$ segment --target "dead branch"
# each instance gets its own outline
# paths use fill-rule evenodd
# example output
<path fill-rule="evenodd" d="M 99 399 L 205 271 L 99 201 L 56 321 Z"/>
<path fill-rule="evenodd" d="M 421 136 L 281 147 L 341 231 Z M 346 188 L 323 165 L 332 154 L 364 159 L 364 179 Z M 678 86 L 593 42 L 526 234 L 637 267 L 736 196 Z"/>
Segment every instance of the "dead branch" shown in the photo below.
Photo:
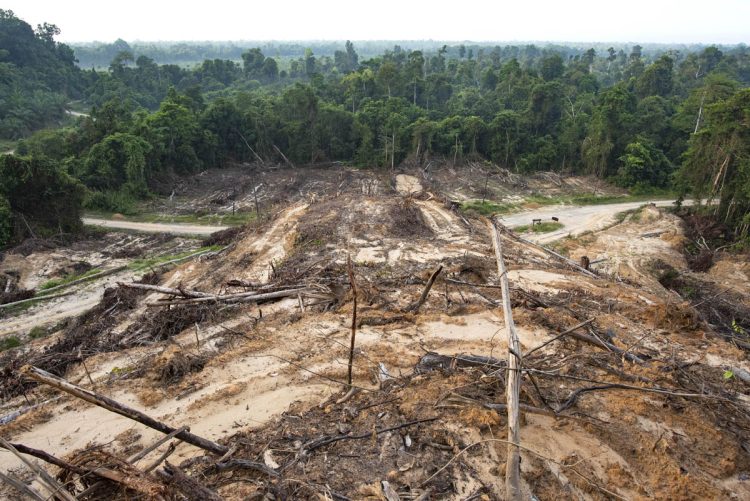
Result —
<path fill-rule="evenodd" d="M 305 455 L 321 447 L 343 440 L 359 440 L 372 437 L 373 434 L 378 435 L 384 433 L 401 429 L 422 423 L 431 422 L 440 418 L 436 417 L 432 417 L 408 422 L 403 424 L 383 429 L 368 432 L 357 435 L 348 435 L 348 434 L 333 436 L 325 436 L 309 442 L 302 446 L 300 455 Z"/>
<path fill-rule="evenodd" d="M 68 470 L 80 475 L 86 474 L 88 471 L 84 469 L 69 463 L 50 454 L 42 450 L 35 449 L 22 444 L 12 443 L 7 444 L 13 447 L 19 452 L 25 454 L 35 457 L 60 468 Z M 4 441 L 0 441 L 0 446 L 9 450 L 6 446 Z"/>
<path fill-rule="evenodd" d="M 525 356 L 528 357 L 534 352 L 571 333 L 576 330 L 589 324 L 595 320 L 592 318 L 584 321 L 570 328 L 551 339 L 532 349 L 527 352 Z"/>
<path fill-rule="evenodd" d="M 206 297 L 202 297 L 171 301 L 169 300 L 152 303 L 147 303 L 147 307 L 153 307 L 196 304 L 214 302 L 218 302 L 230 304 L 239 303 L 250 303 L 293 296 L 295 296 L 301 293 L 305 295 L 307 289 L 303 287 L 260 294 L 253 292 Z"/>
<path fill-rule="evenodd" d="M 166 462 L 162 471 L 158 472 L 170 485 L 184 495 L 189 501 L 222 501 L 222 499 L 218 494 L 202 485 L 194 479 L 185 474 L 179 467 Z"/>
<path fill-rule="evenodd" d="M 185 431 L 189 431 L 191 429 L 187 426 L 184 426 L 175 430 L 161 438 L 148 447 L 128 458 L 128 463 L 133 464 L 139 461 L 145 457 L 150 453 L 179 434 Z"/>
<path fill-rule="evenodd" d="M 58 482 L 41 467 L 25 458 L 15 447 L 4 439 L 0 437 L 0 445 L 9 451 L 22 461 L 25 466 L 35 475 L 41 485 L 50 493 L 52 498 L 60 498 L 66 501 L 76 501 L 74 497 Z"/>
<path fill-rule="evenodd" d="M 505 229 L 505 233 L 507 234 L 512 238 L 525 244 L 541 250 L 546 253 L 559 259 L 583 274 L 593 278 L 599 278 L 596 274 L 582 267 L 577 263 L 558 253 L 544 246 L 528 240 L 516 234 L 515 232 Z"/>
<path fill-rule="evenodd" d="M 443 265 L 439 265 L 431 275 L 418 301 L 406 307 L 404 311 L 407 312 L 417 312 L 426 301 L 429 293 L 437 277 L 443 269 Z"/>
<path fill-rule="evenodd" d="M 506 393 L 508 424 L 508 443 L 506 470 L 505 496 L 507 500 L 520 501 L 522 497 L 520 485 L 520 426 L 519 399 L 521 376 L 521 350 L 520 341 L 515 328 L 512 312 L 509 283 L 502 253 L 502 244 L 495 223 L 489 222 L 492 235 L 498 271 L 502 288 L 502 300 L 504 316 L 508 338 L 508 371 Z"/>
<path fill-rule="evenodd" d="M 166 434 L 176 431 L 176 429 L 145 414 L 97 393 L 78 386 L 36 367 L 26 366 L 19 371 L 26 377 L 51 386 L 93 404 L 138 422 Z M 193 445 L 218 455 L 222 455 L 228 451 L 227 447 L 195 435 L 187 431 L 176 433 L 175 437 Z"/>

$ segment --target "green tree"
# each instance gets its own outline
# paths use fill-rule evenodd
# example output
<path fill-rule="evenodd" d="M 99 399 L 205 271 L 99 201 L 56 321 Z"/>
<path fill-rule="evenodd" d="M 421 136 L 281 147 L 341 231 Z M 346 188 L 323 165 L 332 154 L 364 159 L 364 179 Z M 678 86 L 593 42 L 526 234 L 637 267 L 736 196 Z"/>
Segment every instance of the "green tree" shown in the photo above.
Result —
<path fill-rule="evenodd" d="M 21 157 L 13 155 L 0 156 L 0 197 L 7 200 L 12 216 L 13 232 L 17 239 L 30 235 L 43 236 L 62 232 L 71 233 L 81 230 L 80 216 L 85 190 L 82 184 L 67 174 L 63 168 L 46 158 Z"/>
<path fill-rule="evenodd" d="M 705 125 L 699 132 L 691 137 L 685 159 L 679 174 L 682 186 L 696 196 L 720 201 L 714 212 L 730 226 L 735 227 L 738 234 L 747 237 L 750 224 L 746 215 L 750 212 L 750 89 L 742 89 L 726 100 L 715 103 L 707 108 Z"/>
<path fill-rule="evenodd" d="M 661 150 L 645 138 L 641 136 L 636 136 L 635 140 L 626 146 L 624 155 L 619 158 L 620 165 L 615 180 L 621 186 L 630 188 L 635 187 L 647 188 L 652 187 L 663 188 L 667 186 L 673 169 L 672 165 Z"/>

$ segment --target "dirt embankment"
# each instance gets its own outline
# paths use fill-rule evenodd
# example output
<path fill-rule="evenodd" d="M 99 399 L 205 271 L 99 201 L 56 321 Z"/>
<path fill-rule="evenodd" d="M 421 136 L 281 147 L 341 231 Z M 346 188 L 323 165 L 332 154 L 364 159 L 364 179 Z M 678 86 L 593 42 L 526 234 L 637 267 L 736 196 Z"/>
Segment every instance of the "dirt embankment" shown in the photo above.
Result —
<path fill-rule="evenodd" d="M 46 402 L 2 427 L 3 436 L 72 461 L 126 471 L 121 461 L 155 441 L 159 434 L 122 417 L 23 380 L 15 370 L 25 363 L 50 364 L 49 357 L 68 358 L 64 376 L 175 426 L 190 426 L 191 432 L 226 445 L 231 451 L 221 459 L 178 440 L 168 460 L 201 486 L 226 499 L 501 499 L 507 437 L 504 390 L 507 349 L 493 248 L 485 221 L 452 210 L 423 178 L 365 181 L 356 174 L 344 180 L 330 179 L 261 223 L 245 229 L 223 253 L 188 263 L 149 281 L 178 291 L 171 300 L 162 294 L 114 289 L 94 311 L 54 339 L 34 342 L 27 351 L 6 352 L 2 386 L 6 411 Z M 571 256 L 589 255 L 599 276 L 588 277 L 534 246 L 503 236 L 513 309 L 523 351 L 522 477 L 525 494 L 540 499 L 748 499 L 750 420 L 747 352 L 718 335 L 696 307 L 667 289 L 649 267 L 657 259 L 681 270 L 681 225 L 659 209 L 650 208 L 608 230 L 564 243 Z M 193 295 L 281 291 L 301 287 L 304 294 L 250 304 L 203 300 Z M 347 270 L 350 257 L 357 286 L 357 331 L 353 376 L 357 394 L 345 395 L 353 301 Z M 165 496 L 186 499 L 185 480 L 141 471 L 142 478 Z M 108 480 L 92 491 L 91 498 L 133 497 L 137 484 Z M 429 277 L 439 265 L 444 266 L 422 308 L 413 311 Z M 2 455 L 2 467 L 23 474 L 14 457 Z M 136 465 L 142 469 L 169 448 L 166 444 Z M 70 489 L 77 494 L 92 483 L 83 479 Z M 561 332 L 583 323 L 581 327 L 553 341 Z"/>

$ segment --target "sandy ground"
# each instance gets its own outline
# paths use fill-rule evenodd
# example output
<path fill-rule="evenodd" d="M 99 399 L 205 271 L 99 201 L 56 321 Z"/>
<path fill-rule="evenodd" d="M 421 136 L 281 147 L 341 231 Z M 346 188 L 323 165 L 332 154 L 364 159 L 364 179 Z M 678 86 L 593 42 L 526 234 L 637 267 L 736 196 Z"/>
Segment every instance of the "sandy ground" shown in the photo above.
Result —
<path fill-rule="evenodd" d="M 427 416 L 439 416 L 434 424 L 355 442 L 327 448 L 270 482 L 252 472 L 212 473 L 198 469 L 194 473 L 228 499 L 245 499 L 268 491 L 268 499 L 279 499 L 274 490 L 292 479 L 319 491 L 317 496 L 286 494 L 288 499 L 329 499 L 327 488 L 353 499 L 386 499 L 380 481 L 387 478 L 403 499 L 413 499 L 429 484 L 427 499 L 501 499 L 496 488 L 502 475 L 505 445 L 488 443 L 507 434 L 503 413 L 482 408 L 482 402 L 503 402 L 502 371 L 452 366 L 426 375 L 414 371 L 425 352 L 506 358 L 507 345 L 491 240 L 482 220 L 466 220 L 434 199 L 410 200 L 419 183 L 402 177 L 400 195 L 337 195 L 286 207 L 266 225 L 246 230 L 224 253 L 210 260 L 185 263 L 162 277 L 159 283 L 220 293 L 231 279 L 284 286 L 303 282 L 331 296 L 332 304 L 314 305 L 297 298 L 221 310 L 218 318 L 197 322 L 174 335 L 116 351 L 92 354 L 85 362 L 98 391 L 173 425 L 190 425 L 192 433 L 238 445 L 237 457 L 259 460 L 267 450 L 280 462 L 294 454 L 296 440 L 377 428 Z M 523 364 L 543 368 L 532 386 L 525 379 L 522 400 L 528 406 L 561 405 L 581 383 L 566 376 L 633 385 L 671 387 L 711 396 L 725 389 L 720 399 L 691 399 L 623 389 L 586 392 L 561 416 L 524 412 L 521 425 L 524 489 L 539 499 L 750 499 L 750 461 L 744 449 L 748 388 L 740 381 L 722 381 L 725 367 L 748 367 L 746 353 L 712 335 L 680 304 L 646 272 L 649 260 L 659 257 L 680 266 L 681 227 L 677 219 L 653 207 L 603 232 L 596 229 L 615 223 L 614 214 L 644 205 L 636 203 L 574 208 L 545 208 L 504 219 L 509 226 L 528 223 L 527 218 L 557 216 L 572 221 L 566 231 L 594 231 L 591 240 L 576 242 L 571 258 L 583 253 L 602 260 L 600 279 L 583 276 L 560 262 L 508 238 L 503 242 L 522 352 L 528 352 L 584 318 L 596 319 L 591 333 L 611 339 L 615 347 L 651 360 L 643 365 L 628 362 L 615 353 L 568 338 L 549 344 Z M 2 427 L 4 437 L 66 457 L 96 443 L 125 456 L 154 441 L 159 434 L 105 411 L 65 396 Z M 352 302 L 344 262 L 352 254 L 359 294 L 354 383 L 364 389 L 349 402 L 338 403 L 347 370 Z M 165 312 L 144 307 L 154 294 L 140 296 L 138 307 L 118 318 L 113 333 L 151 322 Z M 166 381 L 164 368 L 180 357 L 200 357 L 206 365 Z M 419 313 L 405 312 L 422 291 L 426 278 L 439 263 L 445 268 Z M 201 452 L 182 443 L 169 461 L 176 464 Z M 90 387 L 84 368 L 75 364 L 65 377 Z M 38 387 L 27 393 L 31 401 L 45 401 L 58 393 Z M 16 469 L 19 463 L 9 454 L 0 454 L 0 468 Z M 6 412 L 26 404 L 21 396 L 3 403 Z M 723 264 L 733 278 L 748 270 Z M 464 453 L 469 444 L 487 442 Z"/>

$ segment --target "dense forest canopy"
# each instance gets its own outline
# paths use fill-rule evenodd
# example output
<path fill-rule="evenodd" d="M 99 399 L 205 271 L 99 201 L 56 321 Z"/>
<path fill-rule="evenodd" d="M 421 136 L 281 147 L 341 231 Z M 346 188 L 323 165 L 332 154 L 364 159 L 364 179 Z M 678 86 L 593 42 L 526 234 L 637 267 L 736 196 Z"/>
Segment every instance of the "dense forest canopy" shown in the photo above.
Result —
<path fill-rule="evenodd" d="M 92 110 L 74 126 L 40 131 L 19 143 L 17 153 L 33 159 L 44 158 L 46 167 L 59 169 L 86 185 L 88 207 L 123 211 L 131 200 L 148 196 L 164 178 L 237 162 L 289 161 L 299 165 L 334 161 L 369 167 L 395 167 L 405 161 L 421 166 L 438 157 L 458 165 L 469 159 L 485 160 L 520 173 L 547 170 L 595 175 L 640 191 L 675 188 L 720 200 L 720 217 L 746 235 L 750 202 L 749 117 L 750 52 L 747 47 L 702 47 L 695 50 L 610 46 L 602 47 L 439 45 L 410 50 L 397 45 L 366 58 L 354 43 L 302 46 L 271 44 L 251 48 L 223 45 L 153 45 L 172 61 L 209 54 L 218 55 L 190 68 L 175 64 L 158 64 L 141 45 L 137 52 L 125 42 L 89 47 L 109 58 L 107 70 L 78 70 L 69 47 L 54 42 L 56 27 L 47 24 L 34 30 L 4 10 L 2 21 L 20 33 L 0 40 L 3 76 L 2 123 L 11 122 L 29 102 L 11 97 L 34 89 L 58 97 L 46 120 L 62 113 L 65 99 L 83 97 Z M 13 138 L 46 122 L 28 121 L 23 129 L 2 128 L 0 135 Z"/>
<path fill-rule="evenodd" d="M 34 30 L 31 26 L 19 19 L 10 11 L 0 9 L 0 138 L 18 138 L 59 119 L 63 116 L 67 100 L 79 96 L 84 84 L 72 50 L 66 45 L 55 42 L 54 38 L 60 31 L 55 25 L 45 23 Z"/>

